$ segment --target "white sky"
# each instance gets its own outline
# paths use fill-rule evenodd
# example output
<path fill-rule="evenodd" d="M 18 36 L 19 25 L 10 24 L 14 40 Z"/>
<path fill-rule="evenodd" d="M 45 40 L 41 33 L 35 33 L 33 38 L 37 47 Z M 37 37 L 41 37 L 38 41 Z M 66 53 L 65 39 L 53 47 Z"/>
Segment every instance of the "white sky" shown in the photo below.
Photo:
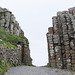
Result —
<path fill-rule="evenodd" d="M 55 16 L 58 11 L 61 11 L 69 9 L 67 8 L 75 7 L 75 0 L 0 0 L 0 6 L 4 8 L 8 8 L 11 12 L 12 11 L 15 16 L 17 21 L 18 21 L 25 34 L 25 35 L 29 40 L 30 44 L 31 56 L 33 59 L 33 64 L 39 66 L 46 65 L 48 61 L 48 56 L 47 45 L 46 34 L 48 30 L 48 26 L 49 28 L 52 24 L 52 16 Z"/>

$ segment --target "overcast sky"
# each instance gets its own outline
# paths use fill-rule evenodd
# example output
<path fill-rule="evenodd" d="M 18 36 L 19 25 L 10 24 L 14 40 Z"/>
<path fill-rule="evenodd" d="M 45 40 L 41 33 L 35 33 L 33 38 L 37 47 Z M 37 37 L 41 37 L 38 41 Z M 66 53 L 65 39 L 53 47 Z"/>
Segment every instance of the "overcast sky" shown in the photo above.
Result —
<path fill-rule="evenodd" d="M 75 0 L 0 0 L 0 6 L 4 8 L 6 8 L 13 12 L 14 16 L 15 14 L 16 19 L 19 23 L 25 34 L 25 35 L 28 39 L 30 43 L 31 56 L 33 60 L 33 64 L 39 66 L 46 65 L 48 62 L 48 54 L 47 45 L 46 34 L 48 30 L 48 27 L 52 26 L 52 16 L 55 16 L 58 11 L 61 11 L 69 9 L 67 8 L 75 7 Z"/>

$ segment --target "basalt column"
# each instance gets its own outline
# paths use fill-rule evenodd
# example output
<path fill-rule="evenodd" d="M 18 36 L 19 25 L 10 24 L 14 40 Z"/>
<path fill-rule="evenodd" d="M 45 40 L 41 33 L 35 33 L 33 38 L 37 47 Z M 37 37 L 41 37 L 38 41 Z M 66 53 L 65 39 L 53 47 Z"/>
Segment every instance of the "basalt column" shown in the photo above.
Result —
<path fill-rule="evenodd" d="M 53 28 L 51 27 L 49 28 L 50 30 L 47 34 L 48 48 L 49 55 L 49 59 L 50 63 L 49 61 L 50 66 L 52 66 L 52 62 L 55 63 L 54 67 L 67 69 L 74 70 L 75 70 L 75 8 L 70 8 L 69 11 L 67 11 L 57 12 L 57 16 L 54 16 L 52 19 L 53 24 Z M 53 51 L 54 52 L 52 56 L 50 55 L 51 51 L 50 47 L 52 47 L 50 45 L 52 44 L 53 48 L 52 52 Z M 48 38 L 52 38 L 53 39 L 49 42 L 50 39 Z M 49 37 L 49 34 L 51 34 L 53 35 Z M 51 60 L 51 58 L 54 58 L 54 60 Z M 52 28 L 52 31 L 51 29 Z"/>
<path fill-rule="evenodd" d="M 56 16 L 52 18 L 53 26 L 53 40 L 54 44 L 53 47 L 54 45 L 55 57 L 55 61 L 56 67 L 61 68 L 62 68 L 61 64 L 62 66 L 62 62 L 61 49 L 61 45 L 60 47 L 61 43 L 62 38 L 59 38 L 62 36 L 58 35 L 62 32 L 61 31 L 61 26 L 60 26 L 59 25 L 60 22 L 61 25 L 61 20 L 59 23 L 58 23 L 58 16 L 57 18 Z M 60 30 L 60 33 L 59 32 L 59 31 Z M 60 19 L 60 18 L 59 17 L 59 19 Z M 59 39 L 60 39 L 60 40 L 59 41 Z M 60 27 L 60 28 L 60 29 L 59 28 Z"/>
<path fill-rule="evenodd" d="M 48 49 L 49 61 L 50 66 L 55 67 L 55 53 L 53 43 L 53 27 L 49 27 L 51 28 L 48 28 L 49 33 L 48 31 L 47 35 L 47 39 L 48 45 Z"/>
<path fill-rule="evenodd" d="M 5 8 L 1 8 L 0 6 L 0 59 L 3 58 L 5 60 L 13 62 L 11 63 L 21 64 L 22 64 L 22 63 L 26 65 L 30 65 L 31 61 L 29 45 L 28 39 L 24 36 L 24 33 L 19 24 L 17 20 L 16 22 L 16 19 L 14 15 L 13 16 L 12 12 Z"/>

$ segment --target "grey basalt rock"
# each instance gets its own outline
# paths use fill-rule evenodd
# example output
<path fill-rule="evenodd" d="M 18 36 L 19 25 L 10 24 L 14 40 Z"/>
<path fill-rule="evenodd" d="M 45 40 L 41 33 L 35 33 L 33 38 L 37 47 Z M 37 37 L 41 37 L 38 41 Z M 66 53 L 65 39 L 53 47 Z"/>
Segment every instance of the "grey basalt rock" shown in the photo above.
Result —
<path fill-rule="evenodd" d="M 4 11 L 0 6 L 0 12 L 4 12 Z"/>
<path fill-rule="evenodd" d="M 10 20 L 15 23 L 15 19 L 14 15 L 11 15 Z"/>
<path fill-rule="evenodd" d="M 14 40 L 16 41 L 12 41 L 14 45 L 18 46 L 17 45 L 17 44 L 22 46 L 20 48 L 20 46 L 16 49 L 12 48 L 14 47 L 9 48 L 8 46 L 8 48 L 3 45 L 0 44 L 0 58 L 4 58 L 4 60 L 11 61 L 13 63 L 19 64 L 19 65 L 23 63 L 23 64 L 28 65 L 31 63 L 30 56 L 30 52 L 28 39 L 24 36 L 24 32 L 19 25 L 18 21 L 16 21 L 16 19 L 14 15 L 12 13 L 12 11 L 11 13 L 8 9 L 4 8 L 1 8 L 0 6 L 0 28 L 3 29 L 7 32 L 13 35 L 13 34 L 19 37 L 23 37 L 22 38 L 20 38 L 24 40 L 22 42 L 21 40 L 16 42 L 17 39 Z M 26 46 L 23 46 L 24 45 Z"/>
<path fill-rule="evenodd" d="M 53 26 L 53 30 L 49 31 L 47 34 L 48 49 L 49 57 L 49 62 L 50 66 L 60 68 L 68 69 L 73 70 L 75 70 L 75 59 L 74 61 L 75 57 L 74 58 L 75 50 L 75 42 L 74 44 L 75 40 L 75 8 L 70 8 L 69 11 L 57 12 L 57 16 L 55 16 L 52 18 Z M 52 51 L 51 45 L 53 45 L 53 49 Z M 53 32 L 53 33 L 50 32 L 54 31 Z M 49 54 L 52 53 L 52 55 Z M 53 35 L 51 36 L 48 35 Z M 60 61 L 59 59 L 60 57 Z M 53 65 L 54 62 L 54 66 Z M 54 43 L 51 43 L 52 42 Z"/>
<path fill-rule="evenodd" d="M 19 29 L 15 27 L 14 30 L 15 35 L 19 36 L 20 34 L 20 30 Z"/>
<path fill-rule="evenodd" d="M 0 46 L 0 58 L 2 58 L 8 61 L 11 61 L 12 63 L 21 64 L 21 55 L 22 53 L 21 52 L 21 48 L 23 47 L 20 47 L 16 49 L 12 48 L 14 49 L 10 48 L 9 48 L 2 46 Z"/>
<path fill-rule="evenodd" d="M 6 22 L 5 27 L 6 28 L 10 27 L 9 26 L 9 22 Z"/>
<path fill-rule="evenodd" d="M 22 35 L 23 37 L 24 33 L 21 29 L 18 22 L 16 21 L 14 15 L 13 16 L 12 11 L 11 13 L 8 9 L 4 8 L 0 8 L 1 15 L 0 13 L 1 16 L 0 17 L 1 17 L 0 22 L 0 27 L 3 28 L 5 27 L 5 30 L 10 33 L 13 34 L 18 35 L 16 36 L 21 36 Z"/>
<path fill-rule="evenodd" d="M 5 22 L 5 19 L 1 19 L 0 22 L 2 24 L 6 23 Z"/>

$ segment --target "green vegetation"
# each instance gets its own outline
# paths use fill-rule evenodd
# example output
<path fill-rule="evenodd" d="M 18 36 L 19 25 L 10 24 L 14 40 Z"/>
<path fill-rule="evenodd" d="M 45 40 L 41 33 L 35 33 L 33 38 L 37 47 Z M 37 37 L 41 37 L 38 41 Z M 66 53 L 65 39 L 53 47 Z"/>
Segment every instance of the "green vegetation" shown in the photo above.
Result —
<path fill-rule="evenodd" d="M 0 12 L 0 14 L 5 14 L 7 12 Z"/>
<path fill-rule="evenodd" d="M 45 66 L 47 67 L 51 67 L 49 63 Z"/>
<path fill-rule="evenodd" d="M 36 66 L 32 64 L 32 60 L 33 60 L 30 56 L 30 64 L 27 66 L 34 66 L 34 67 Z"/>
<path fill-rule="evenodd" d="M 71 7 L 74 8 L 75 8 L 75 7 Z"/>
<path fill-rule="evenodd" d="M 13 22 L 13 20 L 8 21 L 11 22 Z"/>
<path fill-rule="evenodd" d="M 18 47 L 14 45 L 9 42 L 3 41 L 4 40 L 0 41 L 0 45 L 1 44 L 4 46 L 11 48 L 11 47 L 16 48 Z"/>
<path fill-rule="evenodd" d="M 41 66 L 44 67 L 51 67 L 51 66 L 48 62 L 47 65 Z"/>
<path fill-rule="evenodd" d="M 4 46 L 17 48 L 17 43 L 20 42 L 21 42 L 27 45 L 28 43 L 28 41 L 24 41 L 24 38 L 22 37 L 17 36 L 6 32 L 5 30 L 0 28 L 0 39 L 2 39 L 2 41 L 0 41 L 0 44 L 3 44 Z"/>
<path fill-rule="evenodd" d="M 4 73 L 13 65 L 11 63 L 6 61 L 7 60 L 0 59 L 0 75 L 4 75 Z"/>
<path fill-rule="evenodd" d="M 35 67 L 35 65 L 33 65 L 32 63 L 27 66 L 31 66 Z"/>
<path fill-rule="evenodd" d="M 9 61 L 7 61 L 2 58 L 0 60 L 0 75 L 4 75 L 5 72 L 8 71 L 9 68 L 13 66 L 16 67 L 16 63 L 12 63 Z"/>
<path fill-rule="evenodd" d="M 10 12 L 10 13 L 12 12 L 8 11 L 5 7 L 3 12 L 0 12 L 0 14 L 5 14 L 6 12 Z"/>
<path fill-rule="evenodd" d="M 23 42 L 23 39 L 15 35 L 9 34 L 11 33 L 8 33 L 4 30 L 0 29 L 0 39 L 1 39 L 7 42 L 17 42 L 15 41 Z"/>
<path fill-rule="evenodd" d="M 6 18 L 2 16 L 1 19 L 5 19 Z"/>

